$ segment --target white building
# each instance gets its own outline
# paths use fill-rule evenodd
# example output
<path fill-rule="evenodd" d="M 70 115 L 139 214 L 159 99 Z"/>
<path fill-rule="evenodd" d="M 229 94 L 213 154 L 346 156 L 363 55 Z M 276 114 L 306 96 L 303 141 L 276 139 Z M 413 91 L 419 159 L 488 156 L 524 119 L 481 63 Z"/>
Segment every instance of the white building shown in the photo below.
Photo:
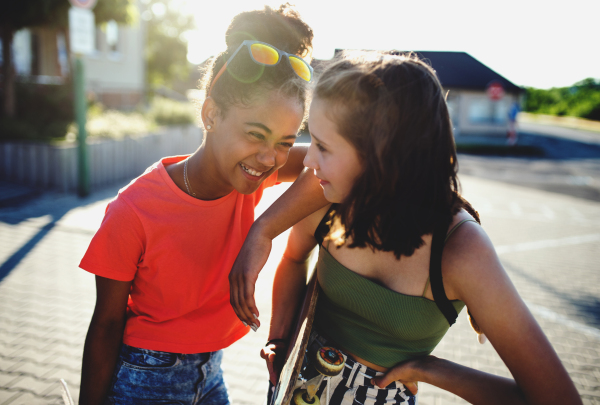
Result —
<path fill-rule="evenodd" d="M 509 112 L 514 103 L 520 104 L 520 97 L 525 91 L 465 52 L 419 51 L 412 51 L 434 68 L 443 87 L 448 93 L 447 100 L 456 137 L 478 135 L 506 136 L 509 120 Z M 492 84 L 501 86 L 502 98 L 493 101 L 489 96 L 488 89 Z M 337 55 L 342 50 L 336 50 Z"/>
<path fill-rule="evenodd" d="M 144 49 L 145 40 L 143 20 L 131 26 L 118 24 L 112 21 L 97 27 L 95 33 L 95 51 L 90 55 L 84 57 L 85 80 L 88 93 L 94 96 L 104 105 L 111 108 L 132 108 L 142 101 L 145 88 L 145 72 Z M 15 34 L 13 42 L 13 57 L 16 73 L 21 79 L 43 84 L 62 84 L 70 74 L 68 30 L 44 27 L 36 27 L 21 30 Z"/>

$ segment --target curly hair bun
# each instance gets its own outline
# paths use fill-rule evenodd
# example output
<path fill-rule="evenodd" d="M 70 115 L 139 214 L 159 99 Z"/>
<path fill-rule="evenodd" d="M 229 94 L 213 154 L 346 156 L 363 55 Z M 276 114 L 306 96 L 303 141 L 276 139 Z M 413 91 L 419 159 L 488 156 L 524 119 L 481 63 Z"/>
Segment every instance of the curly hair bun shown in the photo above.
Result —
<path fill-rule="evenodd" d="M 201 87 L 206 91 L 211 89 L 211 96 L 224 113 L 233 105 L 248 105 L 268 93 L 275 90 L 279 91 L 282 95 L 296 98 L 306 108 L 308 86 L 291 68 L 289 63 L 280 63 L 275 66 L 266 67 L 253 62 L 248 52 L 241 52 L 227 66 L 227 74 L 221 74 L 217 82 L 213 84 L 213 79 L 244 40 L 256 40 L 270 44 L 281 50 L 308 59 L 312 52 L 313 31 L 301 18 L 295 7 L 287 3 L 276 9 L 267 6 L 263 9 L 243 12 L 233 18 L 226 32 L 227 50 L 218 55 L 205 67 Z"/>
<path fill-rule="evenodd" d="M 236 49 L 243 40 L 251 39 L 269 43 L 286 52 L 304 57 L 311 55 L 312 49 L 313 31 L 302 19 L 296 7 L 287 2 L 276 9 L 267 6 L 263 9 L 243 12 L 233 18 L 226 32 L 226 44 L 230 52 Z"/>

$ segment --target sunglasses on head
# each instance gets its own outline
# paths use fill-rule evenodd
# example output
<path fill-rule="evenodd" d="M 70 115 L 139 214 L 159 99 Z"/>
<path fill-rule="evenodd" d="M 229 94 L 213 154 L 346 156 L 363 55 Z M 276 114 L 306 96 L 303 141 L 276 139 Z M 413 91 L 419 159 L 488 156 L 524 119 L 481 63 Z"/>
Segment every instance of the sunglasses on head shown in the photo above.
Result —
<path fill-rule="evenodd" d="M 245 40 L 235 51 L 219 71 L 213 80 L 208 93 L 209 98 L 211 96 L 212 89 L 217 81 L 227 68 L 230 63 L 243 47 L 248 47 L 250 58 L 257 64 L 263 66 L 276 66 L 281 60 L 285 56 L 294 72 L 302 79 L 309 83 L 312 79 L 313 73 L 313 68 L 304 60 L 298 56 L 282 51 L 267 43 L 253 40 Z"/>

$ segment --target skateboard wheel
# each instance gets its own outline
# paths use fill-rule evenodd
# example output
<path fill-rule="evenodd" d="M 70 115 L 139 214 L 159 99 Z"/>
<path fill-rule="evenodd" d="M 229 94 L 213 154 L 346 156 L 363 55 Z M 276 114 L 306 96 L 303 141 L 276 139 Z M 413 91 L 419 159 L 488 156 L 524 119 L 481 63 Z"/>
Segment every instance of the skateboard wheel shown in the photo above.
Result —
<path fill-rule="evenodd" d="M 318 397 L 318 396 L 315 395 L 312 400 L 313 401 L 309 400 L 307 390 L 303 389 L 299 389 L 294 392 L 294 394 L 292 400 L 291 405 L 320 405 L 320 401 Z"/>
<path fill-rule="evenodd" d="M 320 373 L 326 376 L 332 377 L 337 375 L 343 370 L 345 363 L 344 357 L 340 351 L 332 347 L 322 347 L 317 351 L 316 356 L 315 369 Z"/>

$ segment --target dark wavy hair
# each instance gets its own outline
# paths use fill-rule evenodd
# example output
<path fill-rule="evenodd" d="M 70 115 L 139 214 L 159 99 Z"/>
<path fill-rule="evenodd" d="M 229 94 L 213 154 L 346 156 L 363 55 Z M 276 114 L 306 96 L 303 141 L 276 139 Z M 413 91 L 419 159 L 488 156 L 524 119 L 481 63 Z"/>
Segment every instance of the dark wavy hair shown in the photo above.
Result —
<path fill-rule="evenodd" d="M 372 52 L 354 52 L 343 54 L 323 72 L 316 86 L 314 97 L 328 102 L 328 115 L 337 126 L 338 132 L 355 147 L 362 162 L 363 171 L 356 180 L 350 193 L 332 214 L 334 222 L 341 226 L 343 240 L 351 239 L 350 247 L 368 247 L 384 251 L 393 251 L 398 260 L 401 255 L 409 256 L 424 243 L 422 237 L 433 232 L 438 221 L 449 221 L 464 203 L 458 192 L 457 161 L 451 122 L 442 87 L 433 69 L 412 54 Z"/>
<path fill-rule="evenodd" d="M 306 58 L 311 57 L 313 33 L 311 28 L 304 22 L 295 8 L 287 3 L 276 9 L 266 6 L 261 10 L 242 12 L 233 18 L 226 32 L 227 49 L 212 59 L 205 69 L 200 88 L 208 92 L 213 79 L 229 58 L 242 42 L 249 39 L 268 43 L 283 51 Z M 307 98 L 307 84 L 295 74 L 286 60 L 282 60 L 278 65 L 269 67 L 260 66 L 254 63 L 246 50 L 241 50 L 213 87 L 211 96 L 224 114 L 231 105 L 250 105 L 259 98 L 274 90 L 280 91 L 284 96 L 295 97 L 305 107 Z"/>

